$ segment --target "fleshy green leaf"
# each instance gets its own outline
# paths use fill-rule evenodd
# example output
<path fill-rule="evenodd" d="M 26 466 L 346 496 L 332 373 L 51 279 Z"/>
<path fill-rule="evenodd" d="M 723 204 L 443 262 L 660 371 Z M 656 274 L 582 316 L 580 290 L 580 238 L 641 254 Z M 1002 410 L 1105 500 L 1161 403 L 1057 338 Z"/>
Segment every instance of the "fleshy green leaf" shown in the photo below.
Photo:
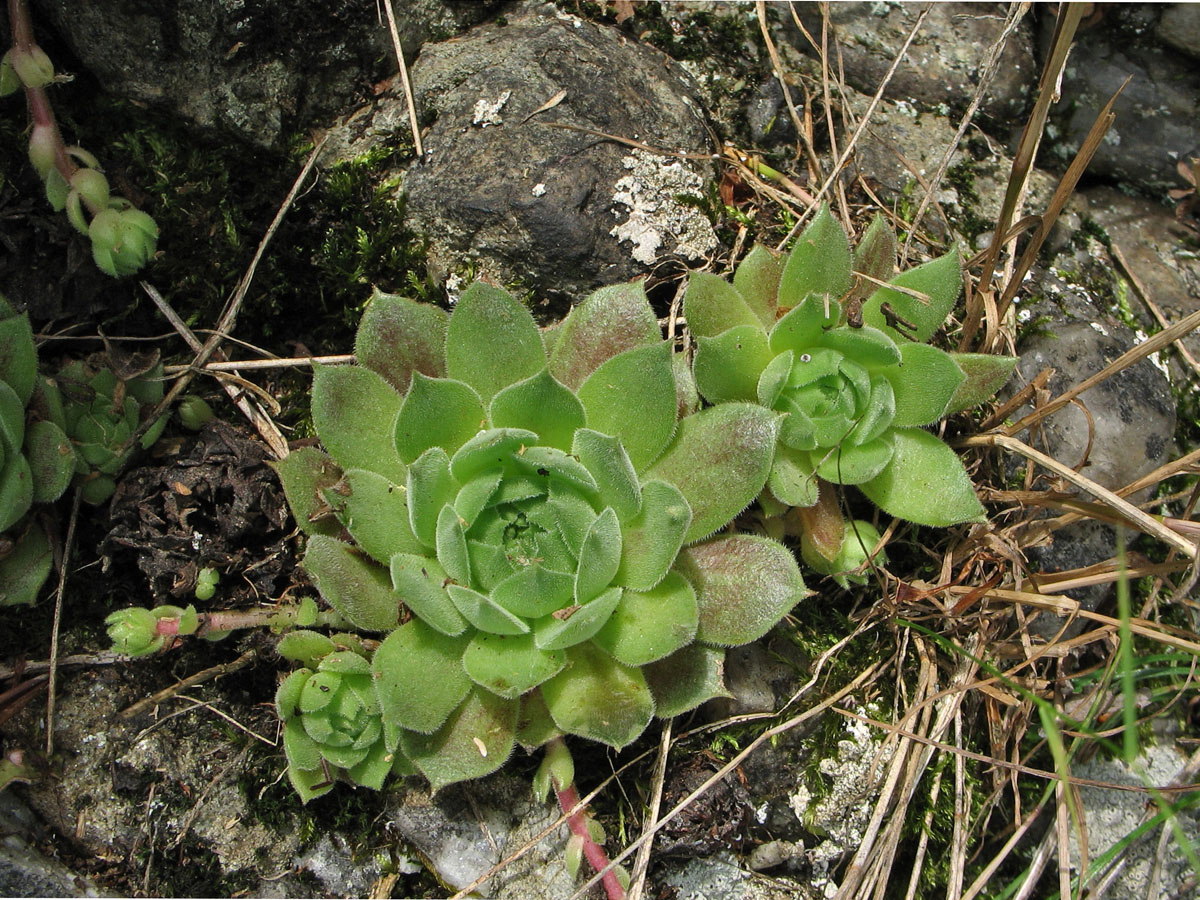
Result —
<path fill-rule="evenodd" d="M 0 451 L 6 451 L 13 454 L 19 453 L 23 444 L 25 427 L 25 405 L 14 390 L 6 382 L 0 381 Z"/>
<path fill-rule="evenodd" d="M 410 464 L 429 448 L 440 447 L 451 455 L 486 425 L 486 415 L 478 394 L 464 382 L 447 379 L 433 379 L 418 372 L 413 375 L 411 386 L 395 421 L 395 444 L 400 460 Z"/>
<path fill-rule="evenodd" d="M 414 619 L 395 629 L 376 649 L 372 662 L 372 672 L 389 746 L 395 746 L 395 738 L 401 729 L 425 733 L 436 731 L 470 692 L 472 683 L 463 668 L 461 660 L 468 642 L 468 637 L 448 637 Z"/>
<path fill-rule="evenodd" d="M 607 506 L 594 520 L 584 538 L 580 548 L 575 586 L 575 602 L 582 605 L 587 603 L 603 591 L 611 584 L 620 564 L 622 544 L 621 528 L 615 511 Z"/>
<path fill-rule="evenodd" d="M 437 521 L 443 507 L 454 502 L 458 488 L 450 472 L 450 461 L 445 451 L 439 447 L 432 447 L 424 453 L 409 468 L 406 487 L 406 493 L 411 531 L 425 547 L 432 549 L 436 546 Z"/>
<path fill-rule="evenodd" d="M 949 354 L 926 344 L 907 342 L 901 348 L 903 360 L 898 373 L 887 373 L 895 394 L 895 406 L 894 427 L 909 427 L 927 425 L 940 420 L 959 386 L 965 379 L 965 375 Z"/>
<path fill-rule="evenodd" d="M 989 400 L 1007 383 L 1019 360 L 1017 357 L 1000 356 L 991 354 L 952 353 L 951 356 L 965 375 L 965 379 L 958 387 L 944 414 L 949 415 L 976 406 Z"/>
<path fill-rule="evenodd" d="M 620 600 L 623 592 L 621 588 L 611 588 L 590 601 L 576 608 L 569 608 L 541 619 L 534 625 L 535 643 L 540 648 L 550 650 L 566 649 L 591 639 L 609 619 Z"/>
<path fill-rule="evenodd" d="M 854 253 L 853 267 L 857 280 L 851 297 L 862 300 L 877 290 L 874 281 L 890 281 L 895 272 L 897 249 L 895 234 L 882 215 L 877 213 L 859 241 Z M 869 278 L 857 278 L 859 274 L 869 276 Z"/>
<path fill-rule="evenodd" d="M 541 685 L 540 691 L 555 722 L 564 732 L 598 741 L 620 749 L 632 742 L 644 731 L 654 714 L 654 701 L 640 669 L 626 666 L 586 642 L 570 649 L 568 669 Z"/>
<path fill-rule="evenodd" d="M 470 566 L 468 550 L 463 524 L 453 506 L 448 504 L 442 508 L 437 521 L 436 532 L 437 557 L 448 577 L 463 585 L 470 583 Z"/>
<path fill-rule="evenodd" d="M 666 658 L 642 668 L 655 702 L 656 715 L 665 719 L 684 713 L 713 698 L 731 696 L 724 683 L 725 649 L 692 643 Z"/>
<path fill-rule="evenodd" d="M 479 629 L 493 634 L 512 635 L 529 633 L 530 627 L 524 621 L 496 603 L 492 598 L 470 588 L 450 583 L 446 588 L 456 607 L 466 620 Z"/>
<path fill-rule="evenodd" d="M 596 491 L 598 486 L 592 475 L 584 464 L 569 453 L 553 447 L 537 446 L 518 453 L 515 460 L 519 467 L 529 473 L 535 480 L 552 478 L 562 483 L 584 491 Z"/>
<path fill-rule="evenodd" d="M 66 490 L 75 472 L 76 458 L 70 441 L 66 434 L 52 422 L 43 420 L 34 422 L 27 428 L 25 436 L 25 453 L 30 464 L 33 486 L 33 502 L 51 502 L 58 499 Z"/>
<path fill-rule="evenodd" d="M 658 480 L 650 480 L 642 488 L 642 508 L 637 516 L 622 524 L 622 553 L 620 565 L 614 579 L 616 583 L 638 591 L 649 591 L 663 579 L 674 562 L 691 522 L 691 510 L 684 496 L 674 485 Z"/>
<path fill-rule="evenodd" d="M 737 326 L 712 337 L 699 336 L 693 365 L 698 391 L 712 403 L 731 401 L 755 401 L 758 397 L 757 387 L 762 374 L 775 357 L 768 346 L 766 333 L 756 324 Z"/>
<path fill-rule="evenodd" d="M 4 310 L 0 309 L 0 381 L 9 385 L 16 395 L 22 407 L 26 405 L 32 395 L 37 373 L 37 355 L 30 322 L 26 314 L 4 316 Z"/>
<path fill-rule="evenodd" d="M 641 505 L 641 490 L 634 466 L 619 439 L 590 429 L 581 428 L 574 435 L 571 452 L 591 474 L 595 481 L 599 496 L 614 509 L 620 521 L 624 523 L 636 515 Z"/>
<path fill-rule="evenodd" d="M 849 485 L 860 484 L 877 476 L 891 460 L 893 452 L 890 440 L 886 436 L 860 445 L 844 443 L 828 451 L 816 451 L 812 457 L 820 456 L 819 460 L 815 458 L 817 475 L 830 482 Z"/>
<path fill-rule="evenodd" d="M 471 385 L 487 404 L 498 391 L 511 384 L 534 375 L 546 365 L 546 356 L 540 333 L 529 311 L 503 289 L 476 281 L 463 292 L 448 323 L 445 348 L 447 376 Z"/>
<path fill-rule="evenodd" d="M 812 296 L 780 318 L 769 334 L 768 343 L 772 352 L 779 355 L 790 349 L 797 355 L 809 352 L 816 346 L 827 330 L 836 326 L 841 307 L 833 300 L 827 301 L 824 297 Z"/>
<path fill-rule="evenodd" d="M 865 325 L 858 328 L 842 326 L 828 330 L 820 341 L 821 346 L 838 351 L 851 360 L 863 367 L 872 368 L 895 365 L 902 360 L 900 349 L 890 337 L 880 330 Z"/>
<path fill-rule="evenodd" d="M 395 553 L 424 553 L 424 547 L 416 538 L 411 529 L 406 500 L 406 487 L 392 483 L 376 473 L 361 469 L 350 469 L 338 484 L 325 490 L 323 496 L 360 548 L 381 564 L 387 564 Z"/>
<path fill-rule="evenodd" d="M 676 427 L 677 401 L 670 347 L 665 341 L 624 351 L 601 364 L 579 388 L 578 395 L 586 411 L 587 427 L 620 438 L 636 470 L 641 471 L 656 459 L 671 439 Z"/>
<path fill-rule="evenodd" d="M 555 724 L 546 706 L 540 691 L 534 690 L 521 697 L 521 702 L 516 739 L 523 747 L 531 750 L 541 746 L 555 737 L 560 737 L 562 733 Z M 534 785 L 536 793 L 538 786 L 538 775 L 535 775 Z M 550 774 L 548 771 L 545 776 L 547 791 Z M 539 767 L 539 775 L 543 770 Z"/>
<path fill-rule="evenodd" d="M 775 408 L 781 394 L 788 383 L 794 364 L 794 351 L 787 350 L 773 358 L 763 370 L 756 386 L 756 398 L 761 405 L 768 408 Z"/>
<path fill-rule="evenodd" d="M 420 555 L 398 553 L 390 559 L 390 573 L 393 585 L 397 594 L 411 611 L 427 625 L 448 636 L 458 636 L 467 629 L 467 622 L 458 611 L 446 590 L 448 575 L 437 561 Z"/>
<path fill-rule="evenodd" d="M 327 635 L 307 630 L 296 630 L 284 635 L 276 646 L 276 651 L 281 657 L 314 669 L 320 661 L 336 650 L 336 645 Z M 277 704 L 283 717 L 287 718 L 290 714 L 284 710 L 286 704 L 278 701 L 279 696 L 284 696 L 282 684 L 280 690 L 277 694 Z M 298 701 L 298 692 L 295 701 L 292 706 Z"/>
<path fill-rule="evenodd" d="M 332 366 L 316 365 L 311 400 L 313 423 L 326 450 L 344 468 L 361 468 L 376 472 L 397 484 L 405 483 L 406 469 L 396 450 L 391 427 L 400 409 L 402 398 L 380 375 L 362 366 Z M 363 427 L 368 423 L 379 423 L 383 427 Z"/>
<path fill-rule="evenodd" d="M 738 290 L 726 280 L 714 274 L 703 272 L 691 272 L 684 297 L 684 311 L 690 332 L 699 337 L 711 337 L 739 326 L 752 326 L 762 331 L 762 323 L 758 314 L 746 301 Z"/>
<path fill-rule="evenodd" d="M 312 669 L 307 667 L 292 672 L 281 682 L 276 691 L 275 698 L 276 711 L 280 718 L 287 720 L 294 717 L 302 691 L 309 677 L 312 673 Z M 289 656 L 285 658 L 293 659 L 295 657 Z M 332 649 L 332 640 L 329 645 Z M 314 634 L 312 631 L 306 634 Z"/>
<path fill-rule="evenodd" d="M 818 501 L 818 484 L 809 452 L 795 450 L 788 446 L 781 444 L 776 451 L 771 470 L 767 482 L 767 486 L 774 497 L 788 506 L 797 507 L 809 507 Z"/>
<path fill-rule="evenodd" d="M 837 302 L 851 288 L 851 251 L 845 231 L 832 215 L 826 203 L 800 235 L 785 264 L 779 285 L 778 304 L 780 308 L 791 309 L 810 296 L 820 298 L 829 297 L 835 310 L 839 308 Z"/>
<path fill-rule="evenodd" d="M 626 665 L 641 666 L 665 657 L 692 642 L 696 633 L 698 618 L 696 595 L 690 584 L 678 573 L 672 572 L 654 588 L 646 592 L 624 591 L 620 602 L 605 624 L 593 638 L 594 643 Z"/>
<path fill-rule="evenodd" d="M 451 471 L 455 479 L 464 484 L 479 473 L 504 467 L 522 447 L 532 446 L 538 443 L 538 437 L 534 432 L 516 428 L 497 428 L 478 432 L 453 455 L 450 462 Z"/>
<path fill-rule="evenodd" d="M 570 389 L 575 391 L 605 361 L 623 352 L 645 344 L 656 343 L 661 340 L 661 331 L 645 294 L 643 281 L 635 281 L 598 289 L 572 310 L 557 331 L 550 366 L 551 374 Z"/>
<path fill-rule="evenodd" d="M 405 754 L 428 779 L 434 792 L 452 783 L 482 777 L 500 768 L 507 760 L 513 749 L 520 705 L 517 700 L 507 700 L 479 688 L 471 692 L 462 705 L 436 733 L 429 735 L 405 733 L 401 747 Z"/>
<path fill-rule="evenodd" d="M 323 535 L 314 535 L 309 538 L 303 565 L 313 578 L 323 597 L 358 628 L 364 631 L 387 631 L 396 626 L 399 616 L 400 598 L 393 589 L 390 577 L 384 568 L 367 560 L 346 543 Z"/>
<path fill-rule="evenodd" d="M 434 306 L 376 290 L 360 322 L 355 343 L 355 352 L 358 362 L 380 374 L 401 394 L 407 391 L 414 371 L 430 377 L 445 377 L 444 348 L 448 315 L 444 310 Z"/>
<path fill-rule="evenodd" d="M 910 339 L 891 328 L 882 310 L 882 304 L 888 304 L 895 314 L 912 325 L 911 338 L 918 342 L 927 342 L 946 320 L 953 308 L 962 286 L 961 264 L 957 251 L 951 251 L 945 255 L 903 272 L 891 279 L 890 283 L 916 292 L 928 298 L 928 302 L 903 292 L 885 288 L 879 289 L 864 302 L 862 309 L 864 322 L 884 331 L 900 342 Z"/>
<path fill-rule="evenodd" d="M 770 539 L 751 535 L 734 535 L 684 548 L 676 568 L 695 588 L 699 609 L 699 623 L 696 639 L 700 642 L 725 646 L 737 646 L 756 640 L 764 635 L 801 600 L 811 593 L 805 586 L 794 556 L 782 545 Z"/>
<path fill-rule="evenodd" d="M 53 562 L 53 553 L 43 528 L 38 523 L 31 523 L 25 532 L 17 539 L 15 547 L 7 555 L 0 559 L 0 607 L 33 604 L 37 599 L 39 591 L 50 574 Z"/>
<path fill-rule="evenodd" d="M 547 569 L 540 565 L 534 564 L 519 568 L 492 589 L 491 596 L 493 601 L 515 615 L 531 619 L 546 616 L 569 605 L 573 597 L 575 577 L 570 574 Z"/>
<path fill-rule="evenodd" d="M 497 635 L 480 632 L 473 637 L 464 653 L 463 664 L 465 671 L 477 684 L 491 692 L 507 699 L 516 699 L 562 670 L 566 663 L 566 651 L 543 649 L 535 645 L 533 635 Z"/>
<path fill-rule="evenodd" d="M 540 444 L 567 451 L 571 449 L 574 432 L 585 424 L 585 416 L 583 406 L 575 395 L 543 369 L 538 374 L 509 386 L 498 393 L 493 399 L 489 410 L 493 426 L 526 429 L 538 433 Z"/>
<path fill-rule="evenodd" d="M 893 459 L 879 476 L 858 486 L 860 490 L 874 503 L 889 514 L 919 524 L 942 527 L 970 521 L 984 521 L 985 514 L 963 465 L 955 452 L 935 436 L 920 429 L 897 429 L 892 433 Z"/>
<path fill-rule="evenodd" d="M 764 329 L 768 330 L 775 325 L 776 318 L 778 290 L 785 260 L 761 244 L 757 244 L 745 257 L 738 266 L 733 277 L 733 285 L 746 303 L 757 315 Z"/>
<path fill-rule="evenodd" d="M 334 536 L 340 533 L 341 527 L 322 495 L 322 491 L 338 482 L 343 473 L 330 456 L 315 448 L 303 447 L 292 451 L 285 457 L 272 464 L 282 484 L 290 508 L 298 526 L 308 535 L 319 534 Z"/>
<path fill-rule="evenodd" d="M 761 490 L 771 469 L 777 433 L 776 417 L 771 411 L 755 404 L 728 403 L 706 409 L 681 421 L 675 439 L 647 474 L 648 478 L 664 480 L 678 487 L 692 511 L 692 522 L 684 539 L 688 542 L 700 539 L 726 524 L 747 506 Z"/>

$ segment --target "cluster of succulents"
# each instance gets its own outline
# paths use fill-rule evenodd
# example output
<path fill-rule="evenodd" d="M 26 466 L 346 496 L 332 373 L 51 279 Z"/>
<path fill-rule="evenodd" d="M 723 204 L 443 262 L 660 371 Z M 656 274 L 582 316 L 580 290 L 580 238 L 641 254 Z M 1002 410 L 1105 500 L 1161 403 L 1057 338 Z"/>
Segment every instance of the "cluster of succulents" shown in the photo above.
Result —
<path fill-rule="evenodd" d="M 325 599 L 360 630 L 385 635 L 369 660 L 386 750 L 395 766 L 415 767 L 436 787 L 487 774 L 502 765 L 517 744 L 532 748 L 565 733 L 623 747 L 640 735 L 654 715 L 673 716 L 723 692 L 723 649 L 760 638 L 807 593 L 793 555 L 765 536 L 715 534 L 758 496 L 770 470 L 777 429 L 775 413 L 745 402 L 700 410 L 687 369 L 662 334 L 639 283 L 604 289 L 588 298 L 557 328 L 541 331 L 525 307 L 501 289 L 477 283 L 465 292 L 452 314 L 396 296 L 376 295 L 359 328 L 356 366 L 317 369 L 312 396 L 313 421 L 325 448 L 294 451 L 277 466 L 298 522 L 309 533 L 305 565 Z M 330 789 L 330 778 L 312 782 L 312 747 L 288 754 L 293 783 L 305 799 Z M 289 689 L 278 708 L 287 722 L 310 715 Z M 324 757 L 327 774 L 346 770 L 337 751 Z M 326 680 L 319 665 L 309 678 Z"/>
<path fill-rule="evenodd" d="M 0 605 L 32 604 L 51 569 L 53 554 L 43 525 L 30 515 L 35 503 L 53 502 L 68 488 L 75 471 L 75 456 L 71 444 L 60 425 L 36 412 L 44 406 L 44 385 L 39 382 L 36 349 L 28 316 L 16 314 L 4 298 L 0 296 Z"/>
<path fill-rule="evenodd" d="M 133 207 L 128 200 L 112 195 L 109 183 L 95 156 L 83 148 L 64 144 L 44 88 L 55 81 L 54 66 L 48 55 L 33 40 L 27 5 L 22 1 L 9 4 L 14 45 L 0 60 L 0 97 L 24 89 L 28 102 L 32 124 L 28 150 L 30 162 L 44 182 L 47 199 L 56 211 L 65 210 L 72 225 L 91 240 L 93 258 L 99 268 L 115 278 L 137 273 L 156 252 L 158 227 L 149 215 Z"/>

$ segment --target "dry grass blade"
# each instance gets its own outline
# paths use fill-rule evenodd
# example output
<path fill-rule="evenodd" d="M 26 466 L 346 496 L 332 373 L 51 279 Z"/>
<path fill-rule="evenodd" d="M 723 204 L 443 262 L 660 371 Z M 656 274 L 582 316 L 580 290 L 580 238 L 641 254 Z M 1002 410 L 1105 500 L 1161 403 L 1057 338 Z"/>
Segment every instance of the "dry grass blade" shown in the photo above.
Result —
<path fill-rule="evenodd" d="M 392 0 L 384 0 L 384 6 L 388 22 L 389 30 L 406 100 L 408 107 L 410 128 L 414 143 L 414 149 L 418 160 L 424 159 L 424 154 L 419 125 L 415 107 L 415 101 L 399 36 L 393 7 Z"/>
<path fill-rule="evenodd" d="M 1111 252 L 1114 259 L 1121 267 L 1140 298 L 1150 311 L 1161 328 L 1166 329 L 1170 327 L 1170 323 L 1165 317 L 1158 306 L 1151 297 L 1149 292 L 1128 263 L 1118 244 L 1114 241 L 1111 245 Z M 1173 343 L 1175 348 L 1188 366 L 1192 369 L 1193 373 L 1200 376 L 1200 363 L 1192 355 L 1182 341 L 1178 340 Z"/>
<path fill-rule="evenodd" d="M 120 712 L 118 718 L 124 720 L 133 719 L 186 689 L 214 678 L 222 677 L 244 668 L 257 658 L 257 651 L 252 649 L 245 652 L 235 660 L 208 668 L 196 673 L 181 681 L 138 701 Z"/>
<path fill-rule="evenodd" d="M 639 849 L 631 872 L 630 887 L 627 893 L 627 900 L 641 900 L 648 871 L 653 844 L 653 837 L 659 816 L 666 774 L 667 763 L 672 742 L 672 720 L 668 719 L 663 722 L 658 752 L 652 778 L 648 808 L 642 831 L 648 836 Z"/>
<path fill-rule="evenodd" d="M 82 492 L 77 487 L 73 496 L 71 512 L 61 558 L 59 579 L 55 594 L 55 603 L 48 670 L 46 725 L 46 756 L 52 758 L 54 750 L 54 720 L 58 666 L 58 651 L 63 602 L 69 571 L 69 562 L 80 508 Z"/>
<path fill-rule="evenodd" d="M 356 363 L 356 357 L 352 354 L 337 354 L 333 355 L 297 357 L 276 357 L 254 360 L 237 360 L 210 362 L 204 365 L 199 371 L 206 373 L 235 372 L 241 370 L 269 370 L 293 367 L 311 367 L 315 365 L 350 365 Z M 193 367 L 184 365 L 169 365 L 164 367 L 164 373 L 169 376 L 179 374 Z"/>

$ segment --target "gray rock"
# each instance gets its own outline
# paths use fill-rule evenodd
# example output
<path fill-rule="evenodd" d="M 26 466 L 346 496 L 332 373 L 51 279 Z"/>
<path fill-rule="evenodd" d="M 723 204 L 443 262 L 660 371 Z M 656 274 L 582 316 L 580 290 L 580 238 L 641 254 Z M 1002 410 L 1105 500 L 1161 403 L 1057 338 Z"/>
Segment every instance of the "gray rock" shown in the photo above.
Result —
<path fill-rule="evenodd" d="M 947 107 L 964 111 L 974 94 L 987 52 L 1002 33 L 1007 9 L 1005 3 L 935 3 L 885 92 L 892 100 L 912 102 L 924 108 Z M 847 84 L 872 96 L 898 54 L 922 9 L 920 4 L 898 2 L 851 2 L 829 4 L 830 22 L 837 37 Z M 1024 115 L 1039 74 L 1034 57 L 1032 26 L 1023 21 L 1007 43 L 999 67 L 980 108 L 982 115 L 998 122 L 1016 121 Z M 784 8 L 777 14 L 784 24 L 781 32 L 801 52 L 814 53 Z M 797 4 L 801 20 L 811 35 L 820 41 L 821 19 L 816 3 Z"/>
<path fill-rule="evenodd" d="M 46 857 L 34 845 L 37 840 L 46 836 L 44 826 L 10 788 L 0 792 L 0 897 L 94 897 L 113 896 L 98 887 L 89 879 L 79 875 L 57 860 Z"/>
<path fill-rule="evenodd" d="M 752 873 L 741 867 L 732 855 L 722 854 L 708 859 L 692 859 L 681 865 L 667 867 L 655 873 L 656 879 L 673 889 L 674 900 L 790 900 L 821 897 L 819 893 L 805 885 L 789 881 L 756 879 Z"/>
<path fill-rule="evenodd" d="M 34 0 L 35 16 L 61 33 L 74 54 L 108 91 L 164 110 L 206 131 L 230 134 L 259 147 L 273 147 L 293 131 L 338 114 L 369 93 L 371 83 L 394 75 L 396 68 L 390 38 L 373 1 L 345 0 L 322 4 L 297 4 L 281 0 L 186 0 L 161 6 L 132 0 L 99 4 L 81 4 L 66 0 Z M 494 4 L 418 0 L 395 5 L 398 28 L 408 59 L 428 38 L 450 34 L 487 13 Z"/>
<path fill-rule="evenodd" d="M 703 151 L 708 140 L 693 92 L 681 70 L 655 49 L 626 40 L 611 28 L 584 21 L 551 7 L 534 5 L 498 24 L 483 25 L 458 40 L 426 46 L 412 72 L 420 111 L 437 117 L 425 138 L 427 161 L 408 170 L 405 182 L 412 224 L 429 237 L 431 265 L 459 275 L 470 261 L 475 276 L 532 289 L 540 300 L 578 298 L 595 287 L 631 279 L 671 252 L 688 258 L 702 255 L 717 244 L 708 221 L 698 210 L 676 201 L 679 194 L 703 195 L 710 171 L 689 160 L 635 151 L 629 146 L 582 131 L 552 127 L 555 123 L 607 133 L 669 150 Z M 539 114 L 538 109 L 561 95 L 559 103 Z"/>
<path fill-rule="evenodd" d="M 1200 7 L 1193 3 L 1172 4 L 1161 11 L 1161 16 L 1155 28 L 1155 36 L 1168 45 L 1195 58 L 1200 58 Z"/>
<path fill-rule="evenodd" d="M 1064 162 L 1076 151 L 1097 118 L 1099 111 L 1131 77 L 1114 106 L 1116 119 L 1089 165 L 1089 173 L 1122 181 L 1144 191 L 1159 193 L 1179 185 L 1176 163 L 1200 152 L 1200 71 L 1194 61 L 1166 48 L 1153 38 L 1160 8 L 1148 3 L 1123 6 L 1105 6 L 1100 24 L 1079 32 L 1062 82 L 1063 101 L 1052 112 L 1059 139 L 1051 148 Z"/>

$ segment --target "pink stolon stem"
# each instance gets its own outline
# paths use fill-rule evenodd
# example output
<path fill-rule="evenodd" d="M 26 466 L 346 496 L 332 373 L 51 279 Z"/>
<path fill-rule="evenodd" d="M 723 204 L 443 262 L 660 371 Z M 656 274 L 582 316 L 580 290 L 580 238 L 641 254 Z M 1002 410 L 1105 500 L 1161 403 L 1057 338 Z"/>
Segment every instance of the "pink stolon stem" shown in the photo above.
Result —
<path fill-rule="evenodd" d="M 586 808 L 579 808 L 580 798 L 577 790 L 573 783 L 561 788 L 555 780 L 555 792 L 562 810 L 568 814 L 567 822 L 572 833 L 582 839 L 584 854 L 589 864 L 599 873 L 609 865 L 610 861 L 604 849 L 592 839 L 588 828 Z M 603 875 L 602 883 L 610 900 L 624 900 L 626 894 L 617 877 L 615 871 L 610 869 Z"/>

